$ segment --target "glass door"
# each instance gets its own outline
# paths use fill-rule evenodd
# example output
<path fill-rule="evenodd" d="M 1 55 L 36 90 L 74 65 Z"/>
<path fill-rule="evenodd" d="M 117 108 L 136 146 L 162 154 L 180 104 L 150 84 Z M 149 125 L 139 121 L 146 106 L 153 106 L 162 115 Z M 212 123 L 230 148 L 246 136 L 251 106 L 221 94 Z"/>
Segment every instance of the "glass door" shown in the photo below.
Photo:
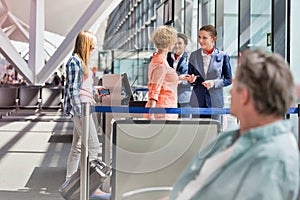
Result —
<path fill-rule="evenodd" d="M 272 13 L 272 1 L 270 0 L 240 0 L 240 43 L 239 45 L 241 53 L 246 48 L 256 49 L 254 48 L 263 48 L 271 51 L 271 47 Z"/>

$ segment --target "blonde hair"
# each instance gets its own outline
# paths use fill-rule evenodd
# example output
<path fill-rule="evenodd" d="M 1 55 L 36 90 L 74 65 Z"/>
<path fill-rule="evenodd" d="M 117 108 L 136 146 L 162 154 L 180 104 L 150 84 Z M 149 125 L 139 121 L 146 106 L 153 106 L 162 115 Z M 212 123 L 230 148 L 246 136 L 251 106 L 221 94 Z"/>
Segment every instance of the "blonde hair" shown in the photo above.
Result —
<path fill-rule="evenodd" d="M 75 45 L 73 53 L 76 53 L 82 61 L 84 65 L 84 74 L 86 75 L 88 74 L 88 70 L 90 59 L 91 49 L 93 45 L 97 42 L 96 37 L 92 32 L 86 30 L 82 30 L 78 35 L 76 39 Z"/>
<path fill-rule="evenodd" d="M 156 47 L 156 48 L 161 49 L 165 49 L 172 45 L 176 43 L 177 39 L 177 31 L 173 27 L 167 26 L 158 26 L 154 32 L 153 31 L 152 37 L 152 41 Z"/>

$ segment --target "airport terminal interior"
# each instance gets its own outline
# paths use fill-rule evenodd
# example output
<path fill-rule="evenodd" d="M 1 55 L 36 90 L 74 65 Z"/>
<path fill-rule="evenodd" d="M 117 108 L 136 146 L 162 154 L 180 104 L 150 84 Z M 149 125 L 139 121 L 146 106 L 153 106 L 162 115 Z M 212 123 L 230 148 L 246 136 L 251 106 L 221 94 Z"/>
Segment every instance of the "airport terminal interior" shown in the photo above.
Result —
<path fill-rule="evenodd" d="M 110 95 L 100 98 L 95 96 L 96 106 L 105 106 L 113 108 L 107 112 L 91 109 L 91 114 L 96 124 L 102 152 L 101 157 L 108 165 L 113 164 L 113 175 L 102 184 L 102 190 L 113 194 L 111 199 L 119 200 L 125 199 L 136 189 L 156 186 L 167 191 L 174 183 L 179 172 L 183 170 L 192 155 L 223 131 L 233 130 L 239 126 L 239 120 L 228 113 L 231 97 L 229 92 L 232 86 L 224 87 L 224 112 L 220 123 L 212 123 L 208 120 L 184 119 L 172 120 L 168 123 L 159 121 L 150 123 L 139 113 L 130 113 L 128 108 L 143 107 L 148 99 L 148 65 L 156 49 L 150 38 L 157 26 L 168 25 L 188 36 L 187 54 L 199 48 L 197 40 L 199 28 L 208 23 L 216 27 L 218 34 L 215 46 L 229 54 L 233 78 L 241 57 L 244 50 L 260 48 L 279 54 L 288 62 L 296 85 L 295 100 L 292 108 L 297 109 L 300 102 L 300 67 L 298 63 L 300 40 L 300 27 L 297 21 L 300 17 L 300 1 L 294 0 L 138 0 L 0 0 L 0 200 L 55 200 L 64 199 L 57 190 L 65 180 L 67 160 L 72 140 L 73 122 L 71 118 L 63 113 L 65 65 L 73 50 L 76 36 L 82 30 L 89 30 L 96 35 L 98 42 L 96 50 L 91 56 L 90 67 L 94 69 L 94 86 L 103 85 L 110 90 Z M 294 134 L 298 140 L 299 128 L 299 116 L 297 111 L 285 116 L 292 121 Z M 154 199 L 152 194 L 142 199 Z M 152 162 L 152 158 L 163 162 Z M 123 165 L 129 159 L 131 164 Z"/>

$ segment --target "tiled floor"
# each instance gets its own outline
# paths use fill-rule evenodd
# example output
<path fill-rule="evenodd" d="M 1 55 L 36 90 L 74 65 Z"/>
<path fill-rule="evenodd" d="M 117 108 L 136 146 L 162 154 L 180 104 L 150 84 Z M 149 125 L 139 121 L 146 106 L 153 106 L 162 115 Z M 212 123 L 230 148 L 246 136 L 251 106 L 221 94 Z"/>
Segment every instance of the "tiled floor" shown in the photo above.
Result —
<path fill-rule="evenodd" d="M 17 113 L 13 112 L 5 116 L 5 111 L 0 120 L 0 200 L 63 200 L 58 191 L 59 186 L 64 182 L 65 178 L 67 157 L 69 152 L 73 125 L 70 119 L 60 115 L 60 113 L 47 112 L 39 113 L 21 112 Z M 227 115 L 223 121 L 223 130 L 229 130 L 238 127 L 237 121 L 234 117 Z M 294 127 L 296 133 L 298 129 L 298 119 L 296 115 L 291 117 Z"/>
<path fill-rule="evenodd" d="M 0 120 L 0 200 L 15 200 L 19 199 L 26 200 L 63 200 L 58 191 L 59 186 L 64 182 L 65 176 L 66 162 L 70 147 L 70 141 L 67 140 L 61 141 L 53 139 L 56 134 L 70 135 L 64 139 L 71 138 L 72 130 L 72 122 L 66 118 L 61 118 L 58 121 L 58 116 L 54 115 L 49 119 L 21 119 L 13 120 L 12 114 L 10 119 L 6 118 Z"/>

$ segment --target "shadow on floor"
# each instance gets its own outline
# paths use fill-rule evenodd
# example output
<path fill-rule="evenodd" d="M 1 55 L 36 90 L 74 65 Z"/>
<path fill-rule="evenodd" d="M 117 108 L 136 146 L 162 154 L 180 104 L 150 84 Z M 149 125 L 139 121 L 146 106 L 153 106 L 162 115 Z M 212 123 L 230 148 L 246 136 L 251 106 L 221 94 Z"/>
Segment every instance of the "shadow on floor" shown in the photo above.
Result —
<path fill-rule="evenodd" d="M 18 200 L 16 199 L 25 200 L 31 200 L 35 199 L 44 200 L 63 200 L 58 191 L 59 186 L 64 182 L 65 178 L 65 172 L 66 174 L 65 168 L 51 167 L 36 167 L 32 173 L 27 183 L 26 184 L 24 189 L 16 191 L 0 191 L 0 197 L 5 197 L 5 200 Z"/>

